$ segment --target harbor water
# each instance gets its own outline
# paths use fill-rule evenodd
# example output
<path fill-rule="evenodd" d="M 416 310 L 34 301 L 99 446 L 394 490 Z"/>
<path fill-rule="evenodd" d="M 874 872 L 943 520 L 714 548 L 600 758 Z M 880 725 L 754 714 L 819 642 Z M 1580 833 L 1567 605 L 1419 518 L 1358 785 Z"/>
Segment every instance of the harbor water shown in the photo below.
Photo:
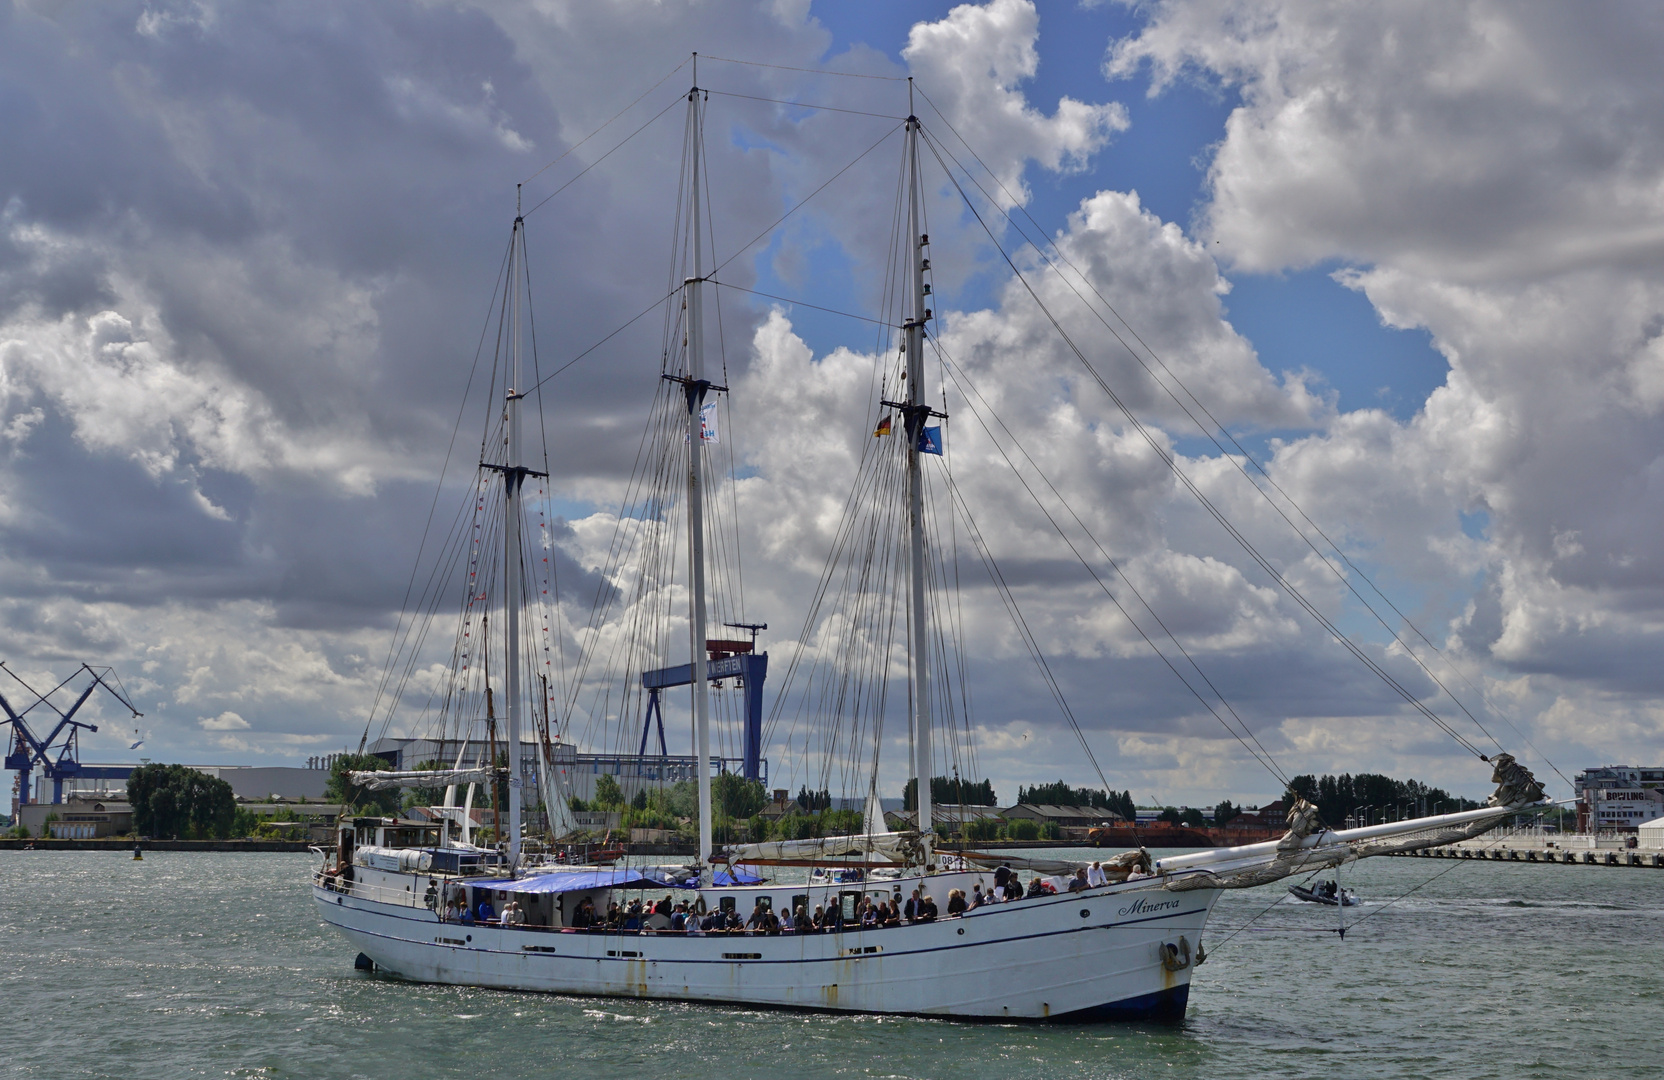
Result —
<path fill-rule="evenodd" d="M 598 1000 L 407 984 L 354 971 L 355 950 L 319 923 L 307 887 L 312 855 L 153 852 L 137 863 L 122 852 L 0 852 L 0 1076 L 47 1080 L 212 1077 L 312 1078 L 571 1077 L 926 1077 L 959 1080 L 1074 1077 L 1256 1078 L 1653 1076 L 1664 1024 L 1664 874 L 1648 870 L 1379 858 L 1342 870 L 1342 884 L 1365 897 L 1364 907 L 1345 910 L 1349 932 L 1339 941 L 1337 911 L 1287 899 L 1283 884 L 1225 894 L 1215 909 L 1185 1022 L 1179 1025 L 1036 1026 L 814 1014 L 627 1000 Z"/>

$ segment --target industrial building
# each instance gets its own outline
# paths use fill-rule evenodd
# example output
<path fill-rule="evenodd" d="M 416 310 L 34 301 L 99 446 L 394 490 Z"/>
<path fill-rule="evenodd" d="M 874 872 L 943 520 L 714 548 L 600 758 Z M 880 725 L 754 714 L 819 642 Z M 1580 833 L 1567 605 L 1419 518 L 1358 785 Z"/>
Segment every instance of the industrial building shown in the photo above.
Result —
<path fill-rule="evenodd" d="M 581 754 L 571 744 L 556 742 L 552 748 L 551 761 L 568 797 L 590 802 L 594 797 L 596 782 L 602 774 L 613 776 L 628 799 L 638 791 L 697 779 L 695 756 L 657 753 L 623 754 Z M 465 767 L 489 760 L 492 748 L 486 740 L 442 740 L 407 738 L 383 738 L 370 745 L 366 751 L 385 759 L 393 770 L 412 770 L 435 760 L 450 768 L 460 759 Z M 520 748 L 524 774 L 541 786 L 542 770 L 539 745 L 526 740 Z M 727 772 L 742 775 L 746 763 L 743 758 L 713 758 L 712 771 L 716 774 Z M 767 759 L 757 759 L 761 782 L 767 783 Z M 528 806 L 541 806 L 541 795 L 527 790 Z M 503 743 L 496 746 L 499 757 L 507 752 Z"/>
<path fill-rule="evenodd" d="M 27 828 L 31 836 L 49 835 L 56 839 L 88 839 L 124 835 L 132 830 L 132 815 L 130 807 L 123 796 L 111 800 L 71 799 L 61 803 L 33 803 L 20 807 L 14 815 L 14 822 Z"/>
<path fill-rule="evenodd" d="M 325 770 L 294 767 L 186 765 L 190 768 L 227 781 L 238 799 L 246 801 L 265 801 L 275 798 L 287 801 L 323 799 L 329 775 Z M 11 812 L 13 819 L 37 832 L 28 806 L 56 806 L 69 803 L 124 802 L 126 797 L 126 780 L 138 766 L 130 763 L 86 764 L 80 766 L 81 775 L 65 779 L 53 786 L 56 799 L 40 799 L 41 791 L 33 791 L 28 805 L 20 803 L 21 785 L 14 782 Z"/>
<path fill-rule="evenodd" d="M 15 823 L 28 829 L 31 836 L 48 836 L 55 839 L 93 839 L 130 834 L 133 829 L 133 814 L 123 792 L 100 797 L 71 797 L 60 803 L 30 803 L 19 808 Z M 239 798 L 239 809 L 264 818 L 274 818 L 281 815 L 295 819 L 297 838 L 329 839 L 340 809 L 334 803 L 287 800 L 267 801 L 263 796 L 260 802 Z"/>

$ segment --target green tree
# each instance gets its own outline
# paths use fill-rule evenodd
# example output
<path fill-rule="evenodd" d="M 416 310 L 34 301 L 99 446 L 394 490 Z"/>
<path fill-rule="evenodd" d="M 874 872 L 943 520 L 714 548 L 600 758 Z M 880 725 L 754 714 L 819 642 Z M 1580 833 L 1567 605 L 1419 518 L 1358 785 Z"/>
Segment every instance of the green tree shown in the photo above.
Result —
<path fill-rule="evenodd" d="M 769 836 L 769 820 L 758 814 L 751 817 L 748 823 L 748 834 L 750 842 L 756 843 L 766 841 Z"/>
<path fill-rule="evenodd" d="M 852 835 L 860 833 L 863 823 L 861 810 L 832 810 L 828 809 L 821 812 L 818 816 L 820 828 L 819 835 Z"/>
<path fill-rule="evenodd" d="M 623 811 L 620 822 L 620 827 L 626 829 L 636 828 L 657 829 L 674 829 L 677 824 L 675 820 L 657 809 L 646 807 L 638 809 L 633 806 Z"/>
<path fill-rule="evenodd" d="M 1001 824 L 997 819 L 989 818 L 982 818 L 966 822 L 964 833 L 967 839 L 973 841 L 990 841 L 1000 838 Z"/>
<path fill-rule="evenodd" d="M 696 780 L 679 781 L 661 792 L 656 792 L 663 800 L 666 811 L 673 816 L 679 818 L 696 819 L 698 812 L 698 785 Z"/>
<path fill-rule="evenodd" d="M 1180 814 L 1179 823 L 1186 826 L 1200 828 L 1205 828 L 1208 823 L 1201 810 L 1193 807 L 1188 807 Z"/>
<path fill-rule="evenodd" d="M 1181 823 L 1181 817 L 1177 808 L 1169 806 L 1163 809 L 1157 820 L 1177 825 Z"/>
<path fill-rule="evenodd" d="M 261 822 L 261 817 L 253 812 L 242 807 L 236 807 L 230 832 L 231 838 L 244 838 L 250 836 L 256 829 Z"/>
<path fill-rule="evenodd" d="M 237 810 L 232 788 L 227 782 L 181 765 L 151 764 L 135 769 L 127 781 L 128 800 L 134 814 L 134 828 L 137 833 L 163 838 L 229 838 Z"/>
<path fill-rule="evenodd" d="M 393 788 L 374 791 L 352 782 L 349 773 L 355 771 L 386 771 L 389 767 L 387 760 L 375 754 L 341 754 L 335 759 L 325 793 L 327 799 L 356 812 L 375 815 L 396 815 L 401 807 L 402 795 L 399 789 Z"/>
<path fill-rule="evenodd" d="M 811 792 L 805 785 L 800 787 L 800 791 L 797 797 L 798 805 L 804 812 L 812 814 L 831 806 L 831 797 L 828 789 L 822 789 L 817 792 Z"/>
<path fill-rule="evenodd" d="M 1228 798 L 1216 805 L 1214 816 L 1214 826 L 1223 826 L 1239 816 L 1243 813 L 1242 809 L 1234 805 Z"/>
<path fill-rule="evenodd" d="M 610 774 L 601 774 L 596 778 L 594 797 L 594 804 L 607 810 L 618 810 L 624 806 L 625 800 L 622 789 L 615 778 Z"/>
<path fill-rule="evenodd" d="M 1039 823 L 1031 819 L 1019 818 L 1008 822 L 1006 830 L 1008 835 L 1011 839 L 1021 841 L 1031 841 L 1039 838 Z"/>
<path fill-rule="evenodd" d="M 748 818 L 757 813 L 767 802 L 767 795 L 761 781 L 749 780 L 735 774 L 724 773 L 714 778 L 712 785 L 712 804 L 730 819 Z"/>
<path fill-rule="evenodd" d="M 775 835 L 781 839 L 809 839 L 820 835 L 820 823 L 818 815 L 807 815 L 793 811 L 779 820 L 774 829 Z"/>

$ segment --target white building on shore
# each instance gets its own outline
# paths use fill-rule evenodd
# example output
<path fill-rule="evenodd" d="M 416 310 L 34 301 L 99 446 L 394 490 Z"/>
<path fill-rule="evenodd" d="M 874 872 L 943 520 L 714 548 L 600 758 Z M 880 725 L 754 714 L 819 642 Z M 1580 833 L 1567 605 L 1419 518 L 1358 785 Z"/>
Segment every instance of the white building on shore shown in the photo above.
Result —
<path fill-rule="evenodd" d="M 1611 765 L 1583 770 L 1574 776 L 1578 829 L 1587 832 L 1634 830 L 1642 823 L 1664 816 L 1664 768 L 1651 768 L 1623 765 Z"/>

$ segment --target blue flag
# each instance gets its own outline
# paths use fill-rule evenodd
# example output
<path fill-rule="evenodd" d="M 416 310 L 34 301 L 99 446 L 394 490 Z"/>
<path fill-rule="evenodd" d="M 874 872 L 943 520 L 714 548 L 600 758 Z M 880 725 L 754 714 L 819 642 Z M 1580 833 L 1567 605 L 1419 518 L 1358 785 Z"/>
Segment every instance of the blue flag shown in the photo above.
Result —
<path fill-rule="evenodd" d="M 942 455 L 942 448 L 941 429 L 939 425 L 921 428 L 917 448 L 920 453 Z"/>

